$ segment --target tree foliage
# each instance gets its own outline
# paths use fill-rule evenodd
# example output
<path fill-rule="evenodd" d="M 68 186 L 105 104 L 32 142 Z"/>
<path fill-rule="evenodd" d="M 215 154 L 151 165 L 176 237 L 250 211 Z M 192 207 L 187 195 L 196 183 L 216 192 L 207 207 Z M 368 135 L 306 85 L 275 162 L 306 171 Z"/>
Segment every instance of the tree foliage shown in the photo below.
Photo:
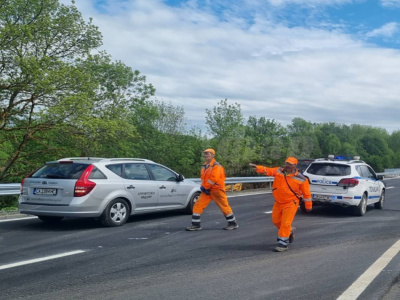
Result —
<path fill-rule="evenodd" d="M 210 133 L 217 138 L 232 137 L 236 138 L 244 133 L 243 130 L 243 123 L 244 119 L 241 112 L 240 105 L 236 103 L 232 104 L 228 104 L 228 100 L 224 99 L 219 102 L 212 110 L 206 109 L 206 124 L 208 125 Z"/>
<path fill-rule="evenodd" d="M 146 84 L 145 79 L 138 71 L 134 72 L 121 62 L 112 62 L 110 57 L 104 52 L 93 53 L 102 43 L 101 33 L 91 21 L 85 22 L 76 7 L 63 5 L 56 0 L 3 0 L 0 9 L 0 51 L 1 55 L 0 80 L 0 139 L 0 179 L 12 174 L 17 175 L 20 171 L 15 168 L 11 171 L 13 164 L 19 159 L 29 167 L 32 163 L 31 157 L 55 152 L 58 142 L 48 143 L 43 139 L 50 133 L 60 135 L 54 137 L 58 140 L 71 135 L 75 140 L 68 140 L 74 150 L 79 149 L 79 155 L 96 155 L 102 153 L 112 154 L 117 152 L 105 149 L 104 144 L 109 145 L 134 138 L 136 134 L 135 128 L 127 120 L 131 108 L 154 94 L 154 89 L 151 84 Z"/>

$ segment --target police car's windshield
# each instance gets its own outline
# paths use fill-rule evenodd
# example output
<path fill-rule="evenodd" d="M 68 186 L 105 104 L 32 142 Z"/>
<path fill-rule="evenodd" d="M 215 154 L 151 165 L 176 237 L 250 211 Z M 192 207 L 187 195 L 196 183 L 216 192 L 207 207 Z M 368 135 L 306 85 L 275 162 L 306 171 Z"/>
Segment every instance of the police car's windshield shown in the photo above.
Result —
<path fill-rule="evenodd" d="M 350 166 L 346 165 L 337 164 L 331 163 L 314 163 L 308 168 L 307 173 L 315 175 L 330 176 L 344 176 L 349 175 L 351 174 L 351 170 Z"/>

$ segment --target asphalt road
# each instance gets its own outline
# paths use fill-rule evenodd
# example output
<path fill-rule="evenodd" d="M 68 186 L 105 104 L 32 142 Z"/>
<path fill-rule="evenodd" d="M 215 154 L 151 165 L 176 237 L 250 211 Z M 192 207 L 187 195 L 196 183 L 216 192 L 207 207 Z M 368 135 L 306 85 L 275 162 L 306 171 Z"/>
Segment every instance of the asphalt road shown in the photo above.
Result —
<path fill-rule="evenodd" d="M 270 193 L 229 198 L 240 228 L 232 231 L 224 231 L 225 219 L 215 204 L 211 204 L 202 216 L 202 231 L 190 232 L 184 230 L 190 223 L 191 216 L 176 212 L 133 216 L 125 226 L 114 228 L 103 228 L 96 220 L 80 219 L 67 219 L 56 225 L 48 225 L 35 218 L 26 218 L 14 220 L 0 220 L 0 299 L 117 299 L 308 299 L 356 299 L 359 294 L 359 299 L 399 299 L 400 244 L 400 179 L 387 180 L 386 202 L 383 211 L 369 207 L 366 216 L 356 218 L 341 208 L 315 207 L 312 214 L 298 213 L 293 224 L 297 227 L 296 239 L 287 252 L 277 253 L 272 251 L 276 244 L 277 231 L 271 223 L 270 217 L 273 201 Z"/>

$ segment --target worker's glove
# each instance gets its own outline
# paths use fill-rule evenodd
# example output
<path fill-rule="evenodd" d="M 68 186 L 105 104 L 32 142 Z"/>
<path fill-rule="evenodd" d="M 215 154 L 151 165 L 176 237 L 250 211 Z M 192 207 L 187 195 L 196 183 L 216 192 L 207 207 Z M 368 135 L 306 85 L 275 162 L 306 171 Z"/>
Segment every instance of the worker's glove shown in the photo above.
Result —
<path fill-rule="evenodd" d="M 209 189 L 205 189 L 202 185 L 200 189 L 200 190 L 207 195 L 210 195 L 210 190 Z"/>

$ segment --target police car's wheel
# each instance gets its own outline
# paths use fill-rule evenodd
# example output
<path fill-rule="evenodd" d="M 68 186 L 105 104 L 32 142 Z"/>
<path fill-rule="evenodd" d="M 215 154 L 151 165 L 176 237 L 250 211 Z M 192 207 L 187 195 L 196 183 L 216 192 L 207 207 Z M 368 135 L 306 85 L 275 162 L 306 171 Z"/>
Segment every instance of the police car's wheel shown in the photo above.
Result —
<path fill-rule="evenodd" d="M 368 194 L 364 193 L 361 200 L 359 205 L 356 207 L 355 208 L 355 215 L 360 216 L 361 216 L 365 215 L 367 207 L 367 195 Z"/>
<path fill-rule="evenodd" d="M 385 195 L 385 190 L 382 190 L 382 191 L 379 202 L 375 203 L 374 202 L 374 207 L 377 209 L 383 209 L 384 205 Z"/>
<path fill-rule="evenodd" d="M 121 198 L 117 198 L 112 201 L 108 204 L 101 217 L 101 221 L 103 225 L 110 227 L 120 226 L 124 224 L 128 219 L 130 214 L 130 208 L 128 204 L 125 200 Z"/>
<path fill-rule="evenodd" d="M 200 195 L 200 194 L 201 193 L 197 192 L 193 194 L 186 208 L 186 213 L 188 214 L 192 214 L 193 212 L 193 207 L 195 203 L 198 199 Z"/>

